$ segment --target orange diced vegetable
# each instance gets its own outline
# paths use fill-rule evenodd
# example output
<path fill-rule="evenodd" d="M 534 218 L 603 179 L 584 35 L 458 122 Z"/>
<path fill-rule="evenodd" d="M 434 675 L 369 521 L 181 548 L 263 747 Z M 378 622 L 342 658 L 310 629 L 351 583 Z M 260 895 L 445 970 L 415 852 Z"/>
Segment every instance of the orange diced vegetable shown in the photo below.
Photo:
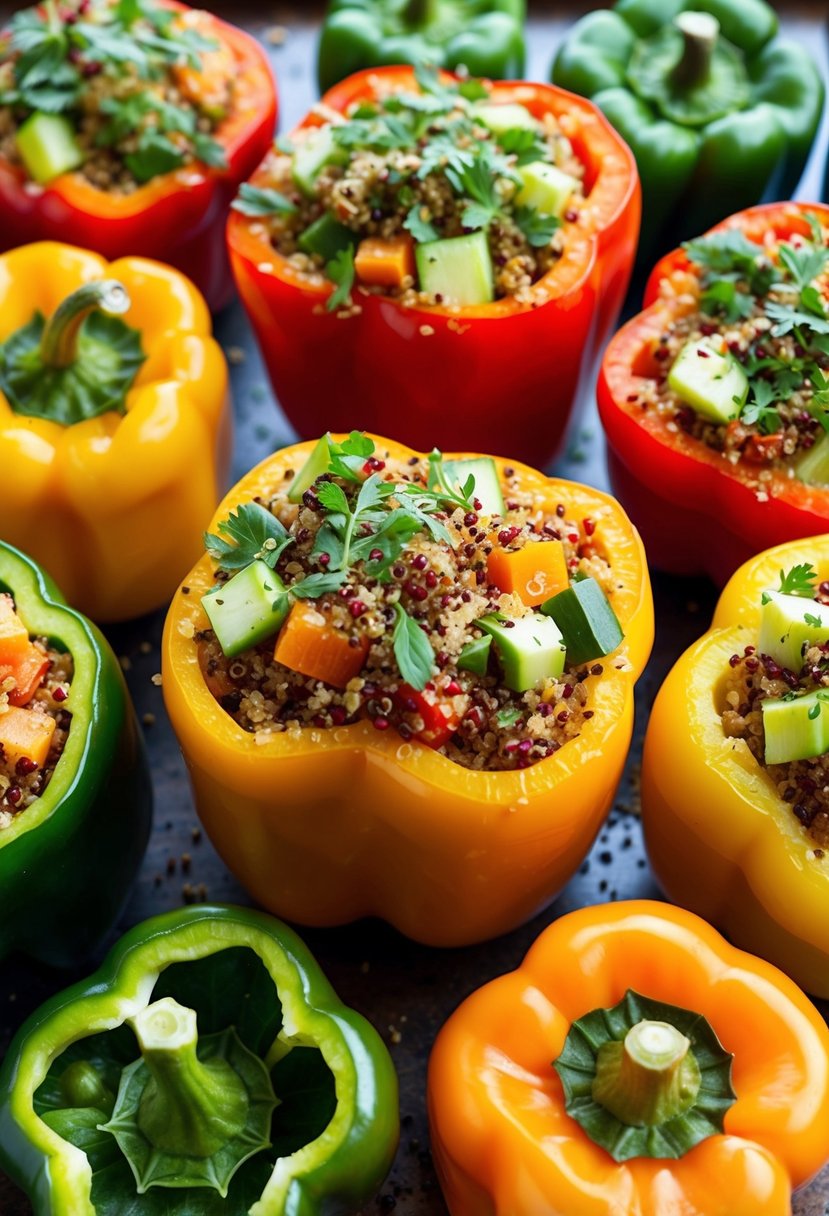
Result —
<path fill-rule="evenodd" d="M 0 665 L 0 686 L 10 676 L 16 683 L 7 695 L 11 705 L 18 706 L 27 705 L 40 685 L 50 666 L 50 658 L 38 647 L 30 642 L 28 651 L 13 665 Z"/>
<path fill-rule="evenodd" d="M 56 726 L 55 720 L 47 714 L 36 709 L 25 709 L 17 707 L 10 707 L 0 715 L 0 741 L 7 765 L 13 768 L 20 759 L 27 758 L 42 767 L 47 759 Z"/>
<path fill-rule="evenodd" d="M 487 561 L 487 576 L 489 581 L 506 593 L 515 593 L 528 608 L 537 606 L 553 595 L 569 587 L 569 576 L 563 542 L 556 540 L 540 542 L 530 542 L 514 552 L 494 547 Z"/>
<path fill-rule="evenodd" d="M 0 594 L 0 666 L 14 666 L 27 652 L 31 644 L 27 629 L 16 612 L 12 598 L 6 594 Z"/>
<path fill-rule="evenodd" d="M 367 285 L 394 288 L 401 288 L 405 278 L 415 276 L 414 244 L 411 236 L 405 235 L 392 238 L 367 238 L 360 242 L 355 257 L 355 270 L 358 279 Z"/>
<path fill-rule="evenodd" d="M 344 688 L 352 678 L 358 675 L 365 661 L 370 645 L 368 638 L 359 636 L 356 645 L 351 644 L 349 635 L 333 627 L 317 609 L 308 604 L 296 603 L 292 609 L 277 639 L 274 655 L 276 661 L 293 670 L 339 688 Z"/>

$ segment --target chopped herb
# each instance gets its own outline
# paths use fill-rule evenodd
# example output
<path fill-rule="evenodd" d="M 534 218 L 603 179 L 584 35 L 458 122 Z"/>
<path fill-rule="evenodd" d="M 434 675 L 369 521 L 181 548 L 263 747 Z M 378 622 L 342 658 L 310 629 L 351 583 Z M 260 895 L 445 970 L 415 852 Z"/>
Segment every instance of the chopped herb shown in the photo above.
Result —
<path fill-rule="evenodd" d="M 413 236 L 417 242 L 422 243 L 433 241 L 439 238 L 438 230 L 428 221 L 428 208 L 420 204 L 412 206 L 402 226 Z"/>
<path fill-rule="evenodd" d="M 499 133 L 498 142 L 504 153 L 508 155 L 516 155 L 518 166 L 546 159 L 548 154 L 547 143 L 540 131 L 524 127 L 516 127 Z"/>
<path fill-rule="evenodd" d="M 534 247 L 543 247 L 549 244 L 556 230 L 561 226 L 561 222 L 557 217 L 550 215 L 545 215 L 530 207 L 517 207 L 514 213 L 514 221 L 526 238 L 529 244 Z"/>
<path fill-rule="evenodd" d="M 807 612 L 804 615 L 804 622 L 811 627 L 819 628 L 822 622 L 819 616 Z"/>
<path fill-rule="evenodd" d="M 269 188 L 256 187 L 249 183 L 243 183 L 240 188 L 239 193 L 231 208 L 247 216 L 264 216 L 276 214 L 291 214 L 297 212 L 297 207 L 283 194 L 275 189 Z"/>
<path fill-rule="evenodd" d="M 785 572 L 781 568 L 779 589 L 781 593 L 799 596 L 807 598 L 814 598 L 814 585 L 817 579 L 817 574 L 812 563 L 803 563 L 794 566 Z"/>
<path fill-rule="evenodd" d="M 206 551 L 222 570 L 229 572 L 242 570 L 256 560 L 263 560 L 270 568 L 274 568 L 282 552 L 294 542 L 280 521 L 269 511 L 257 503 L 253 502 L 240 506 L 218 525 L 218 530 L 233 543 L 213 534 L 204 533 L 204 542 Z"/>
<path fill-rule="evenodd" d="M 435 656 L 431 644 L 418 623 L 408 615 L 398 601 L 395 605 L 396 621 L 393 636 L 393 647 L 396 661 L 402 678 L 417 691 L 422 691 L 431 677 L 435 661 Z"/>
<path fill-rule="evenodd" d="M 333 312 L 342 307 L 350 307 L 352 302 L 351 294 L 356 274 L 353 247 L 348 246 L 339 251 L 334 258 L 326 263 L 325 272 L 328 278 L 336 284 L 336 289 L 326 301 L 326 311 Z"/>
<path fill-rule="evenodd" d="M 817 719 L 821 712 L 822 706 L 818 703 L 817 703 L 808 710 L 808 718 L 811 720 Z"/>
<path fill-rule="evenodd" d="M 495 720 L 498 726 L 502 728 L 508 728 L 516 724 L 522 716 L 522 711 L 517 708 L 509 708 L 498 711 L 495 715 Z"/>

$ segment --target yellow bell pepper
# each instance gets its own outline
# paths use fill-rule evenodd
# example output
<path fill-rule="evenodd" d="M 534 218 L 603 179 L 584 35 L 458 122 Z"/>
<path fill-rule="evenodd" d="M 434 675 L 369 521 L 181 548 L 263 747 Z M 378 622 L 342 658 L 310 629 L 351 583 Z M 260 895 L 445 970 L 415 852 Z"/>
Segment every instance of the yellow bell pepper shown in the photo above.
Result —
<path fill-rule="evenodd" d="M 653 609 L 645 557 L 638 535 L 615 500 L 595 490 L 545 476 L 515 462 L 496 462 L 515 468 L 520 488 L 538 493 L 549 513 L 563 502 L 574 518 L 594 519 L 593 545 L 608 557 L 619 585 L 612 603 L 626 635 L 623 645 L 603 662 L 604 672 L 585 681 L 593 716 L 558 752 L 521 771 L 484 772 L 465 769 L 425 745 L 375 730 L 368 720 L 329 730 L 307 728 L 262 740 L 243 730 L 212 696 L 201 673 L 193 634 L 209 625 L 199 599 L 214 583 L 213 562 L 205 555 L 188 575 L 168 614 L 161 652 L 165 702 L 189 769 L 199 815 L 222 858 L 260 904 L 296 922 L 327 927 L 371 915 L 381 916 L 412 938 L 433 945 L 454 946 L 491 938 L 523 922 L 553 898 L 580 865 L 612 802 L 631 740 L 634 683 L 647 661 L 653 638 Z M 276 453 L 248 474 L 227 496 L 214 517 L 212 530 L 242 503 L 271 496 L 290 470 L 299 470 L 315 445 L 306 442 Z M 412 450 L 376 437 L 377 455 L 407 460 Z"/>
<path fill-rule="evenodd" d="M 763 590 L 777 585 L 780 571 L 805 562 L 813 563 L 819 581 L 829 578 L 829 535 L 777 545 L 746 562 L 732 577 L 721 595 L 710 631 L 684 653 L 670 673 L 655 702 L 646 736 L 642 773 L 642 806 L 646 842 L 654 872 L 669 897 L 714 923 L 738 945 L 772 961 L 808 991 L 823 998 L 829 997 L 829 856 L 821 856 L 768 775 L 743 740 L 726 737 L 720 722 L 730 656 L 757 642 Z"/>
<path fill-rule="evenodd" d="M 109 265 L 98 255 L 51 241 L 22 247 L 0 257 L 0 416 L 0 468 L 2 472 L 0 538 L 32 554 L 62 587 L 70 603 L 101 622 L 140 616 L 166 602 L 200 549 L 200 537 L 226 481 L 230 456 L 231 421 L 227 365 L 211 333 L 210 317 L 203 298 L 186 278 L 169 267 L 140 258 L 123 258 Z M 40 312 L 47 325 L 38 349 L 46 361 L 36 387 L 16 374 L 10 337 L 23 342 Z M 133 354 L 133 373 L 106 409 L 106 379 L 112 349 L 117 360 L 121 339 Z M 91 312 L 78 288 L 104 282 L 126 290 L 113 296 L 117 319 Z M 87 357 L 93 338 L 99 350 L 69 393 L 58 373 Z M 49 333 L 49 321 L 64 303 L 64 321 Z M 94 381 L 90 395 L 104 410 L 89 408 L 86 380 Z M 123 325 L 138 333 L 124 336 Z"/>
<path fill-rule="evenodd" d="M 809 1180 L 829 1157 L 829 1033 L 819 1013 L 789 979 L 766 963 L 732 947 L 706 923 L 684 911 L 655 902 L 635 901 L 576 910 L 542 932 L 518 969 L 485 985 L 462 1004 L 439 1033 L 429 1065 L 428 1096 L 432 1149 L 448 1208 L 453 1216 L 791 1216 L 791 1190 Z M 628 1029 L 653 1027 L 658 1006 L 657 1028 L 681 1028 L 699 1065 L 705 1044 L 706 1081 L 696 1095 L 666 1091 L 643 1127 L 632 1111 L 660 1087 L 659 1069 L 637 1070 L 609 1107 L 597 1086 L 609 1040 L 629 1042 Z M 710 1063 L 721 1051 L 731 1056 L 731 1086 Z M 710 1031 L 720 1040 L 711 1051 Z M 597 1012 L 614 1009 L 609 1019 Z"/>

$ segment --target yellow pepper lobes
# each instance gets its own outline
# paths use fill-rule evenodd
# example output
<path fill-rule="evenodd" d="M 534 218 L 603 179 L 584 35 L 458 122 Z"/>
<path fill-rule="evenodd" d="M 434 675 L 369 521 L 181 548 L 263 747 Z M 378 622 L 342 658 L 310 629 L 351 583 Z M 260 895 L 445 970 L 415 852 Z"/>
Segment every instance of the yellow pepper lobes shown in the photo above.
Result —
<path fill-rule="evenodd" d="M 230 456 L 231 418 L 226 360 L 211 334 L 210 316 L 202 296 L 183 275 L 162 264 L 139 258 L 124 258 L 109 264 L 96 254 L 57 243 L 42 241 L 0 256 L 0 344 L 31 324 L 38 312 L 48 320 L 83 285 L 111 279 L 124 287 L 129 303 L 122 321 L 138 333 L 144 359 L 124 397 L 122 413 L 113 408 L 67 425 L 42 416 L 31 416 L 28 397 L 12 409 L 8 394 L 0 393 L 0 468 L 2 472 L 0 538 L 32 554 L 63 588 L 69 602 L 99 622 L 133 618 L 163 605 L 200 550 L 200 537 L 226 481 Z M 9 376 L 7 346 L 3 370 L 4 386 Z"/>
<path fill-rule="evenodd" d="M 575 518 L 591 517 L 596 524 L 592 542 L 609 560 L 618 584 L 612 601 L 626 640 L 585 683 L 593 716 L 560 751 L 521 771 L 497 772 L 470 771 L 417 741 L 405 742 L 394 731 L 378 732 L 367 719 L 336 729 L 305 728 L 260 739 L 242 729 L 211 695 L 200 669 L 193 634 L 210 626 L 199 599 L 214 583 L 213 562 L 205 555 L 188 575 L 168 614 L 161 651 L 165 704 L 190 771 L 198 813 L 218 852 L 257 902 L 295 922 L 324 927 L 371 915 L 381 916 L 413 939 L 433 945 L 456 946 L 497 936 L 527 919 L 554 897 L 582 862 L 612 802 L 631 740 L 634 683 L 647 661 L 653 639 L 653 610 L 645 556 L 638 535 L 616 501 L 596 490 L 543 475 L 512 461 L 495 461 L 515 468 L 519 489 L 534 493 L 548 513 L 562 502 Z M 212 530 L 241 504 L 260 496 L 267 501 L 290 473 L 301 468 L 315 444 L 305 443 L 278 452 L 249 473 L 227 496 L 214 517 Z M 374 436 L 378 456 L 407 460 L 412 450 Z"/>
<path fill-rule="evenodd" d="M 776 546 L 749 560 L 735 572 L 721 595 L 710 631 L 683 654 L 668 676 L 654 704 L 645 743 L 642 773 L 642 806 L 646 843 L 653 868 L 667 896 L 717 925 L 734 943 L 775 963 L 813 995 L 829 998 L 829 856 L 821 856 L 764 768 L 755 760 L 744 740 L 725 737 L 721 721 L 730 656 L 758 642 L 762 591 L 777 586 L 781 571 L 809 561 L 816 568 L 818 582 L 829 578 L 829 534 Z"/>

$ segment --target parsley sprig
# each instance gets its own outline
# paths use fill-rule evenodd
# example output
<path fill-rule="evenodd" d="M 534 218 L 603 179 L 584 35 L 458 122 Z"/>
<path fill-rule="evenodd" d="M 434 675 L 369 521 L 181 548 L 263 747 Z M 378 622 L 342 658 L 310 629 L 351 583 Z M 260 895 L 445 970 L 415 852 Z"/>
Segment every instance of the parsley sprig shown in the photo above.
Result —
<path fill-rule="evenodd" d="M 791 567 L 788 571 L 780 570 L 779 592 L 783 593 L 813 599 L 815 594 L 815 584 L 817 580 L 817 573 L 811 563 L 801 563 Z"/>
<path fill-rule="evenodd" d="M 275 567 L 280 556 L 294 541 L 282 524 L 272 513 L 258 503 L 252 502 L 240 506 L 217 526 L 221 536 L 209 533 L 204 534 L 205 549 L 219 568 L 229 573 L 238 572 L 257 560 L 263 560 L 271 569 Z"/>

